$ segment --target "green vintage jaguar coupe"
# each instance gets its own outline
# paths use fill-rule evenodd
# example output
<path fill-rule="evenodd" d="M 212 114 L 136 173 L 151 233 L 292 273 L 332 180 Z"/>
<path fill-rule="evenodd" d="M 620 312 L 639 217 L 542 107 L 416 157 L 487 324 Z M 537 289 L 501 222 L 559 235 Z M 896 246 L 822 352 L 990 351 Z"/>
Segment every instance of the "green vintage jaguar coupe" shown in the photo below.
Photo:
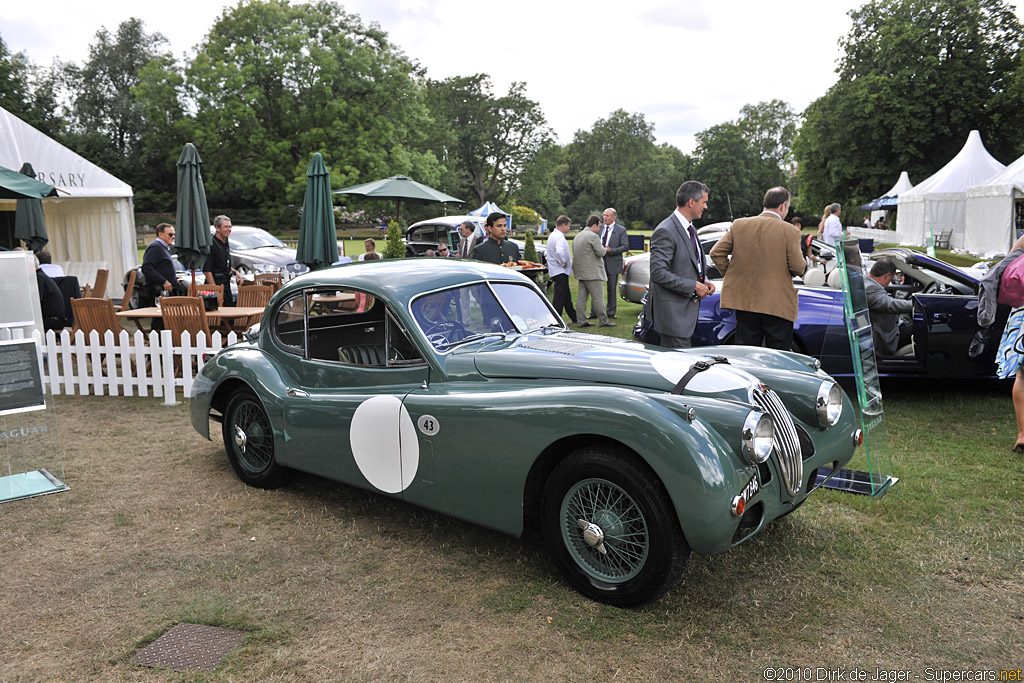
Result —
<path fill-rule="evenodd" d="M 284 485 L 296 469 L 374 491 L 514 535 L 539 524 L 553 557 L 570 584 L 589 597 L 624 607 L 660 598 L 682 574 L 690 552 L 715 554 L 747 540 L 771 521 L 794 510 L 828 476 L 848 462 L 861 438 L 848 397 L 813 359 L 796 354 L 733 346 L 679 351 L 567 330 L 542 293 L 525 277 L 508 268 L 450 259 L 402 259 L 340 266 L 296 277 L 273 296 L 259 327 L 208 361 L 195 381 L 190 412 L 194 428 L 210 439 L 210 419 L 220 422 L 230 464 L 245 483 L 266 489 Z"/>

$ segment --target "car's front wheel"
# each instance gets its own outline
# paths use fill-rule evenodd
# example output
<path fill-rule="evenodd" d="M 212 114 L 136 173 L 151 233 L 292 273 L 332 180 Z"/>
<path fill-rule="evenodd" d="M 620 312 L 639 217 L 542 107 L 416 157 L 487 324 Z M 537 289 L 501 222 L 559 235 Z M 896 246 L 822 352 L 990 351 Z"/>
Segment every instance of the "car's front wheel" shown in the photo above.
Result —
<path fill-rule="evenodd" d="M 249 390 L 241 390 L 234 393 L 229 400 L 223 421 L 223 437 L 227 453 L 233 469 L 242 481 L 251 486 L 267 489 L 277 488 L 287 483 L 293 475 L 293 471 L 275 463 L 273 430 L 264 407 L 257 397 Z"/>
<path fill-rule="evenodd" d="M 639 605 L 659 598 L 677 581 L 685 568 L 690 552 L 664 487 L 646 465 L 629 453 L 605 449 L 585 448 L 574 453 L 560 463 L 549 477 L 545 486 L 542 524 L 546 545 L 568 581 L 583 594 L 594 599 L 623 607 Z"/>

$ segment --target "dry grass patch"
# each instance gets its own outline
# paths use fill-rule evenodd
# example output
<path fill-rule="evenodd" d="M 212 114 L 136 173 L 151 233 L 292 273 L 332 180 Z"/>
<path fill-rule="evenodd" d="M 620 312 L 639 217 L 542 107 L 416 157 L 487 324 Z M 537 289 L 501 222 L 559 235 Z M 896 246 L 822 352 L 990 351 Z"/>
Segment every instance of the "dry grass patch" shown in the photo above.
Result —
<path fill-rule="evenodd" d="M 1024 461 L 1009 454 L 1013 412 L 1004 386 L 937 396 L 934 386 L 886 388 L 898 487 L 880 502 L 827 491 L 735 551 L 716 557 L 694 556 L 680 586 L 656 604 L 637 610 L 616 609 L 584 599 L 564 584 L 536 538 L 513 539 L 367 492 L 308 476 L 272 493 L 249 488 L 237 481 L 218 441 L 206 442 L 190 429 L 186 406 L 164 407 L 157 400 L 56 397 L 69 492 L 0 505 L 0 582 L 5 592 L 0 618 L 0 681 L 45 680 L 594 680 L 759 680 L 764 666 L 935 668 L 1019 666 L 1024 644 L 1024 523 Z M 244 645 L 215 674 L 187 676 L 129 665 L 133 653 L 180 621 L 252 631 Z"/>

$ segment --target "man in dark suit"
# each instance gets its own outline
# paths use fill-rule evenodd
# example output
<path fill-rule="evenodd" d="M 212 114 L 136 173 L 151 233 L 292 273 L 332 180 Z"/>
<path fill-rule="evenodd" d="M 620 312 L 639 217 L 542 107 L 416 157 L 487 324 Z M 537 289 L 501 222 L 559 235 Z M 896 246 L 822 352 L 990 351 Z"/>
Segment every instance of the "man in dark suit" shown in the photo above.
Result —
<path fill-rule="evenodd" d="M 792 345 L 793 327 L 798 311 L 798 297 L 792 278 L 803 273 L 806 263 L 800 247 L 800 231 L 784 220 L 790 209 L 790 194 L 784 187 L 776 187 L 767 191 L 763 201 L 764 210 L 757 216 L 738 219 L 712 249 L 709 256 L 724 277 L 720 307 L 736 311 L 735 344 L 790 350 Z"/>
<path fill-rule="evenodd" d="M 170 249 L 175 237 L 175 227 L 166 223 L 162 223 L 157 226 L 157 238 L 146 247 L 142 262 L 142 273 L 145 279 L 147 296 L 151 299 L 147 303 L 152 306 L 153 301 L 163 293 L 173 294 L 177 279 Z M 162 319 L 154 317 L 152 329 L 157 330 L 163 329 Z"/>
<path fill-rule="evenodd" d="M 672 348 L 689 348 L 698 317 L 701 299 L 713 293 L 715 289 L 713 282 L 706 281 L 704 257 L 692 221 L 700 218 L 707 205 L 708 187 L 697 181 L 685 181 L 676 192 L 677 209 L 656 227 L 651 239 L 649 307 L 654 328 L 660 333 L 662 346 Z"/>
<path fill-rule="evenodd" d="M 617 283 L 623 269 L 623 253 L 628 250 L 628 238 L 626 228 L 616 222 L 617 214 L 615 208 L 607 208 L 603 214 L 603 224 L 599 234 L 602 244 L 605 248 L 604 264 L 607 276 L 606 293 L 606 313 L 609 318 L 615 319 L 617 310 Z M 589 318 L 594 318 L 593 309 Z"/>

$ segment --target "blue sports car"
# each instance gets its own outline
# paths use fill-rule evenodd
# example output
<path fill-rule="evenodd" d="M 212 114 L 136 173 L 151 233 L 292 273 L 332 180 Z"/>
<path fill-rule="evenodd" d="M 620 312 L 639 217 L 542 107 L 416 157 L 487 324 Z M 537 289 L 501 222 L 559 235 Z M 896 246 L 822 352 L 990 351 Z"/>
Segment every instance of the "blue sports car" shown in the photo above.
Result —
<path fill-rule="evenodd" d="M 984 353 L 973 359 L 968 354 L 968 347 L 978 327 L 976 320 L 978 290 L 981 273 L 972 269 L 967 271 L 908 248 L 894 247 L 875 251 L 867 257 L 874 261 L 884 256 L 894 261 L 898 271 L 888 291 L 897 298 L 911 298 L 914 302 L 913 316 L 907 316 L 906 324 L 912 325 L 913 355 L 896 357 L 878 356 L 878 373 L 883 376 L 986 377 L 995 375 L 994 360 L 995 352 L 1009 309 L 1001 305 Z M 845 322 L 841 285 L 835 276 L 825 286 L 811 287 L 798 280 L 799 315 L 794 327 L 794 350 L 819 359 L 825 372 L 837 377 L 853 376 L 853 366 Z M 694 346 L 732 344 L 735 327 L 735 311 L 719 307 L 722 282 L 718 281 L 716 293 L 702 301 L 699 320 L 693 339 Z M 870 268 L 870 261 L 865 261 L 864 269 Z"/>

